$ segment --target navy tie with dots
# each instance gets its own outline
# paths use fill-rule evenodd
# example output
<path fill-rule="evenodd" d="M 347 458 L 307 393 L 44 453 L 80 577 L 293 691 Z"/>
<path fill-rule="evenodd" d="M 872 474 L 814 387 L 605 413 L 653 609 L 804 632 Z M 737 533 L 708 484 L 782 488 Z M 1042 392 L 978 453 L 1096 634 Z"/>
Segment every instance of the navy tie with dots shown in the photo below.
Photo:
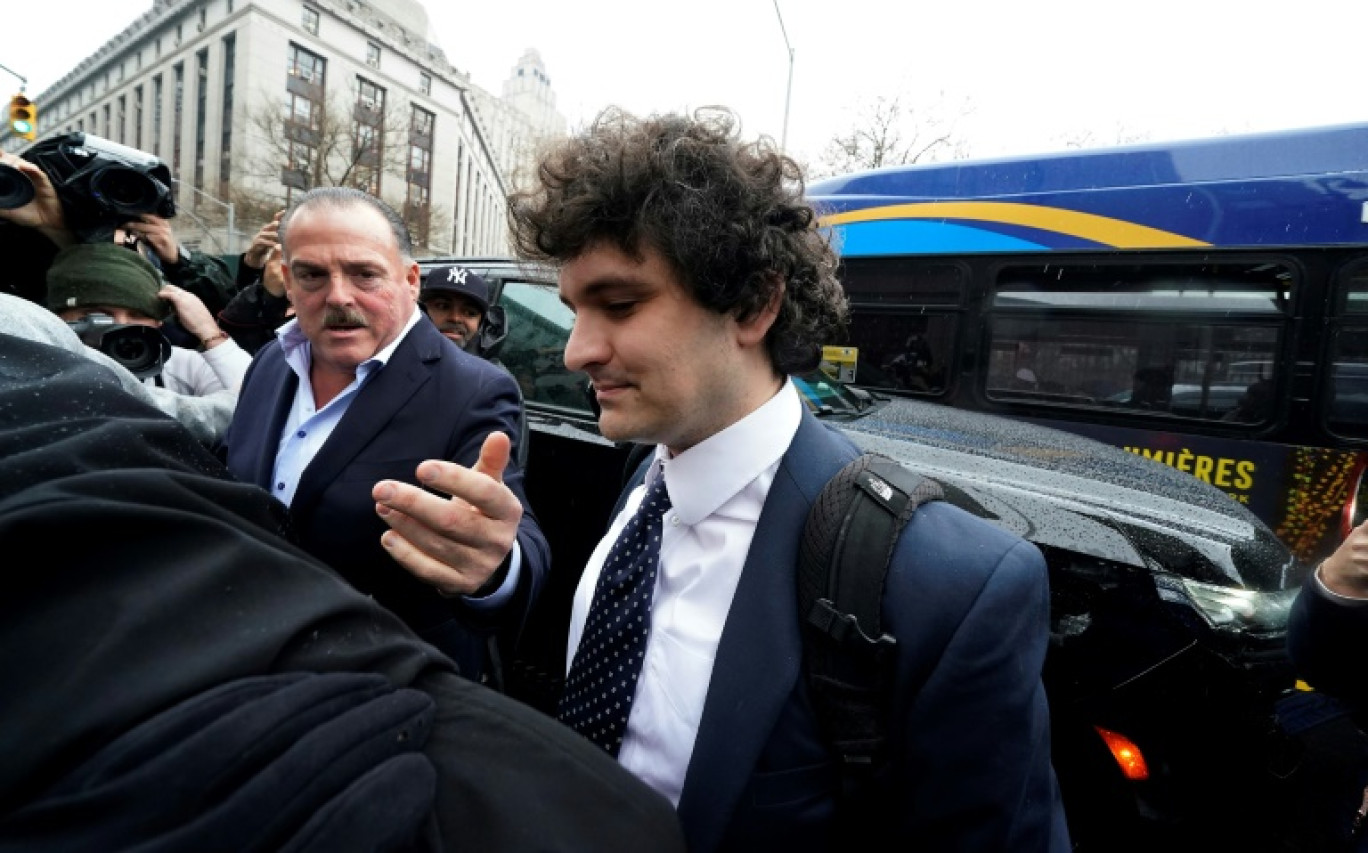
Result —
<path fill-rule="evenodd" d="M 616 540 L 599 575 L 584 629 L 570 668 L 558 710 L 559 719 L 616 757 L 619 751 L 644 660 L 655 581 L 657 575 L 663 516 L 671 507 L 663 473 L 650 486 L 637 511 Z"/>

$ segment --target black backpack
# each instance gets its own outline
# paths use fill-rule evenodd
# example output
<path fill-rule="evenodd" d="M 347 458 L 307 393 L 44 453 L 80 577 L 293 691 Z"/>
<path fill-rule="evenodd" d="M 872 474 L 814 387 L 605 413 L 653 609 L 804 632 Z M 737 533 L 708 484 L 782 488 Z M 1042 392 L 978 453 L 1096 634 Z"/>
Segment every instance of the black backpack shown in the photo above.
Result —
<path fill-rule="evenodd" d="M 877 840 L 880 821 L 874 819 L 885 807 L 867 786 L 888 758 L 887 727 L 896 640 L 881 629 L 881 603 L 887 569 L 903 528 L 921 503 L 946 498 L 941 484 L 913 472 L 892 459 L 867 452 L 855 458 L 830 479 L 811 508 L 801 537 L 798 579 L 798 609 L 804 649 L 804 670 L 809 694 L 823 735 L 837 757 L 840 776 L 839 836 L 846 841 L 863 837 Z"/>

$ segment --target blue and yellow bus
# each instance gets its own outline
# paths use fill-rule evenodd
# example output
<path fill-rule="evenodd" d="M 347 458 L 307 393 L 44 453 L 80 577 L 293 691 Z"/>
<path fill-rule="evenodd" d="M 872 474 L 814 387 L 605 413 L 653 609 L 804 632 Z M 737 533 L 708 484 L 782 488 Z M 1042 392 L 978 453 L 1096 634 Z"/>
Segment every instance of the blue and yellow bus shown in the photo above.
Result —
<path fill-rule="evenodd" d="M 855 385 L 1038 422 L 1098 438 L 1194 474 L 1251 507 L 1303 559 L 1314 562 L 1330 552 L 1368 501 L 1364 473 L 1368 455 L 1368 123 L 1031 156 L 885 168 L 814 182 L 807 190 L 841 252 L 840 274 L 853 308 L 849 344 Z"/>

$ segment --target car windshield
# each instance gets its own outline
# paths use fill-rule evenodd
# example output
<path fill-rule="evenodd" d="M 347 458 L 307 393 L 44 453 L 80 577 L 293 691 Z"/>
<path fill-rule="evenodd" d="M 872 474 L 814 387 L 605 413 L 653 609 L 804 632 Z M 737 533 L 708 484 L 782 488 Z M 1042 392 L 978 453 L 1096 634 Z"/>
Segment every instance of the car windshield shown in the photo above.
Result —
<path fill-rule="evenodd" d="M 868 411 L 875 399 L 868 392 L 848 386 L 819 369 L 809 373 L 792 377 L 795 385 L 801 393 L 809 409 L 819 416 L 855 417 Z"/>

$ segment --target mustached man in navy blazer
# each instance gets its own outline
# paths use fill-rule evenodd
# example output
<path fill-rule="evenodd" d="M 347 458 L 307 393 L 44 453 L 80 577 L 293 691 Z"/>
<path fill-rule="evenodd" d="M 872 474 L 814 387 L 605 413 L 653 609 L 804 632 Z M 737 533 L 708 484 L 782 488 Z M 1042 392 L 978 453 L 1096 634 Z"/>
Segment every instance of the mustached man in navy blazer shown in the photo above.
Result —
<path fill-rule="evenodd" d="M 768 143 L 743 144 L 725 110 L 639 118 L 611 109 L 548 154 L 536 172 L 541 185 L 510 200 L 515 244 L 523 257 L 558 263 L 560 297 L 576 314 L 564 357 L 567 367 L 589 373 L 601 408 L 598 427 L 610 439 L 655 445 L 649 476 L 667 491 L 640 678 L 610 676 L 627 704 L 625 734 L 602 734 L 602 721 L 624 714 L 609 701 L 600 715 L 582 710 L 602 696 L 593 677 L 580 680 L 564 717 L 676 805 L 690 850 L 839 850 L 864 848 L 839 824 L 837 760 L 819 730 L 802 675 L 796 572 L 803 523 L 823 484 L 858 450 L 809 413 L 789 376 L 817 368 L 823 341 L 839 340 L 847 317 L 834 254 L 804 198 L 800 168 Z M 901 535 L 887 579 L 882 627 L 896 638 L 894 681 L 887 705 L 892 756 L 866 793 L 878 802 L 862 830 L 879 850 L 1066 851 L 1071 847 L 1051 758 L 1049 710 L 1041 677 L 1048 641 L 1049 590 L 1045 559 L 1030 543 L 943 501 L 922 506 Z M 605 560 L 646 492 L 637 480 L 583 572 L 571 611 L 567 671 L 575 677 L 581 661 L 619 642 L 607 628 L 597 637 L 585 632 Z"/>
<path fill-rule="evenodd" d="M 237 478 L 261 485 L 288 505 L 291 538 L 404 621 L 423 638 L 449 655 L 469 678 L 488 675 L 487 637 L 493 630 L 520 626 L 544 581 L 550 562 L 549 548 L 525 497 L 522 472 L 510 459 L 522 416 L 516 383 L 505 371 L 456 347 L 417 308 L 420 278 L 403 221 L 383 202 L 358 190 L 330 187 L 306 192 L 285 216 L 280 229 L 286 290 L 296 314 L 256 356 L 246 375 L 224 445 L 226 465 Z M 426 459 L 445 460 L 460 466 L 471 496 L 442 521 L 444 571 L 440 577 L 404 569 L 387 547 L 394 539 L 372 494 L 380 480 L 419 483 Z"/>

